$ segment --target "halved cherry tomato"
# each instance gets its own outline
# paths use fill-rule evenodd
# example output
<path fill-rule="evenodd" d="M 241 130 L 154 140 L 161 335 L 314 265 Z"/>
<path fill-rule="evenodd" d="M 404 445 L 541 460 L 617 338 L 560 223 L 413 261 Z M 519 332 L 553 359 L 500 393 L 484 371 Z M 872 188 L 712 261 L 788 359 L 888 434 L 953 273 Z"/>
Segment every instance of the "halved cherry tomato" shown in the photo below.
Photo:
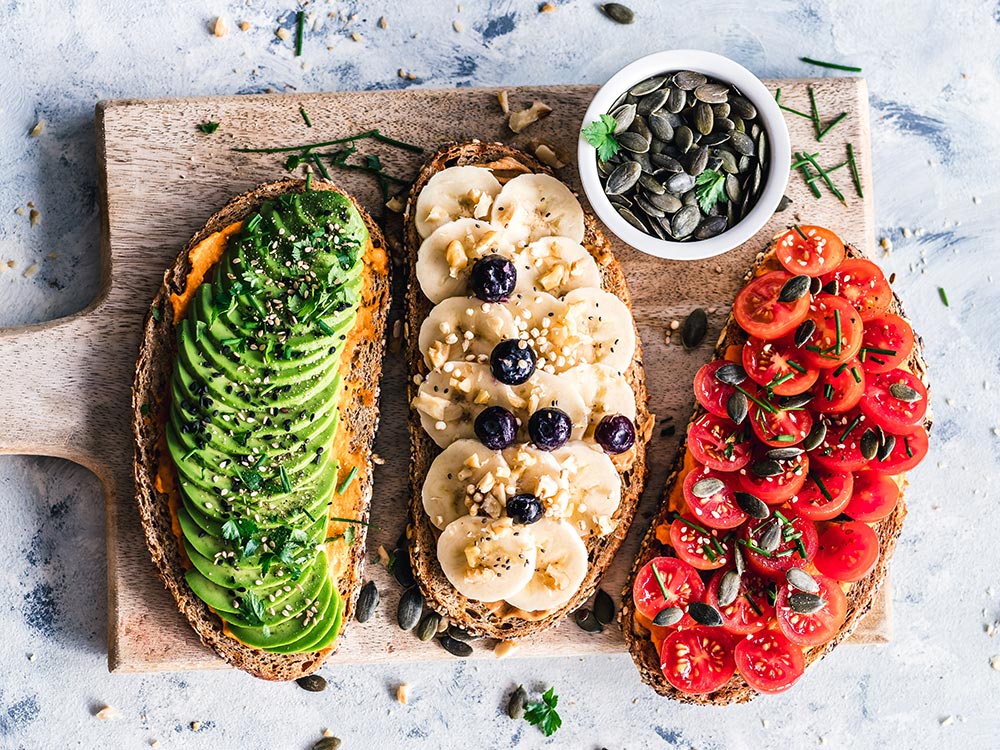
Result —
<path fill-rule="evenodd" d="M 892 298 L 892 291 L 880 268 L 871 261 L 864 259 L 846 259 L 834 271 L 823 275 L 822 280 L 825 286 L 835 279 L 838 283 L 838 295 L 846 300 L 861 313 L 863 319 L 868 320 L 886 310 Z"/>
<path fill-rule="evenodd" d="M 881 313 L 873 316 L 864 323 L 863 347 L 859 355 L 863 367 L 867 372 L 874 373 L 888 372 L 896 367 L 908 357 L 914 345 L 914 334 L 909 324 L 899 316 L 889 313 Z"/>
<path fill-rule="evenodd" d="M 676 631 L 666 638 L 660 650 L 661 668 L 664 676 L 671 685 L 687 694 L 701 694 L 713 692 L 727 683 L 736 670 L 732 638 L 725 630 L 715 627 L 698 626 Z"/>
<path fill-rule="evenodd" d="M 711 414 L 721 417 L 728 417 L 727 404 L 729 399 L 736 390 L 734 386 L 723 382 L 717 378 L 716 374 L 721 367 L 733 364 L 725 360 L 716 360 L 703 365 L 697 372 L 694 379 L 694 391 L 697 401 Z"/>
<path fill-rule="evenodd" d="M 745 432 L 729 419 L 706 413 L 692 423 L 688 432 L 688 448 L 696 460 L 704 465 L 716 470 L 726 472 L 736 471 L 746 465 L 750 459 L 751 446 L 749 440 L 741 439 Z"/>
<path fill-rule="evenodd" d="M 811 614 L 796 613 L 789 605 L 789 596 L 797 590 L 787 584 L 780 584 L 775 606 L 776 616 L 779 629 L 792 643 L 802 646 L 817 646 L 827 643 L 837 634 L 846 617 L 847 602 L 846 597 L 838 582 L 821 575 L 816 574 L 812 576 L 820 586 L 817 595 L 826 602 L 825 606 Z"/>
<path fill-rule="evenodd" d="M 782 271 L 772 271 L 756 278 L 741 290 L 734 303 L 734 315 L 737 322 L 748 334 L 767 339 L 778 338 L 794 330 L 807 316 L 809 305 L 809 298 L 808 294 L 792 302 L 779 302 L 778 298 L 782 288 L 792 275 Z"/>
<path fill-rule="evenodd" d="M 835 367 L 854 358 L 861 348 L 863 337 L 863 323 L 860 315 L 847 301 L 839 297 L 821 293 L 810 302 L 807 318 L 815 324 L 815 330 L 808 341 L 801 349 L 801 365 L 812 368 L 828 368 Z"/>
<path fill-rule="evenodd" d="M 700 466 L 688 473 L 682 484 L 684 497 L 689 510 L 698 521 L 709 527 L 721 529 L 735 528 L 746 520 L 747 516 L 736 503 L 733 491 L 729 484 L 733 482 L 734 475 L 730 472 L 719 472 Z M 700 497 L 694 493 L 694 487 L 699 481 L 710 479 L 717 479 L 723 483 L 722 489 L 708 496 Z"/>
<path fill-rule="evenodd" d="M 732 566 L 718 571 L 711 580 L 706 591 L 706 602 L 716 608 L 722 616 L 724 628 L 734 634 L 743 635 L 756 632 L 766 627 L 773 617 L 774 609 L 769 591 L 775 584 L 771 579 L 750 571 L 745 571 L 741 577 L 738 596 L 732 603 L 724 607 L 718 603 L 718 590 L 723 576 Z"/>
<path fill-rule="evenodd" d="M 839 515 L 851 500 L 853 485 L 853 475 L 849 472 L 832 471 L 821 466 L 813 466 L 810 471 L 803 486 L 790 502 L 791 507 L 802 516 L 814 521 L 831 519 Z"/>
<path fill-rule="evenodd" d="M 845 258 L 845 248 L 842 240 L 830 230 L 817 226 L 802 225 L 788 230 L 776 240 L 776 255 L 783 266 L 792 274 L 803 274 L 814 277 L 835 270 Z"/>
<path fill-rule="evenodd" d="M 789 447 L 798 444 L 809 434 L 813 425 L 813 415 L 808 409 L 782 409 L 778 404 L 764 401 L 762 393 L 761 400 L 765 403 L 770 403 L 776 410 L 768 412 L 752 401 L 749 406 L 748 420 L 753 431 L 760 441 L 771 447 Z"/>
<path fill-rule="evenodd" d="M 684 609 L 691 600 L 701 600 L 705 589 L 704 584 L 695 569 L 680 559 L 669 557 L 657 557 L 647 563 L 639 570 L 633 585 L 633 598 L 637 612 L 651 622 L 663 608 L 675 606 Z M 687 625 L 693 622 L 686 614 Z"/>
<path fill-rule="evenodd" d="M 926 430 L 921 426 L 909 434 L 894 435 L 895 441 L 893 449 L 884 460 L 875 459 L 871 461 L 870 468 L 877 472 L 890 475 L 895 475 L 909 471 L 922 461 L 928 450 L 928 436 Z"/>
<path fill-rule="evenodd" d="M 802 453 L 792 458 L 776 461 L 783 472 L 774 476 L 760 477 L 748 467 L 737 474 L 741 488 L 770 505 L 779 505 L 789 500 L 800 491 L 805 481 L 809 468 L 809 459 L 807 453 Z M 755 461 L 765 459 L 765 450 L 761 448 L 754 452 Z"/>
<path fill-rule="evenodd" d="M 869 463 L 861 452 L 860 447 L 861 436 L 871 424 L 858 408 L 844 414 L 836 415 L 820 415 L 819 420 L 827 427 L 826 436 L 817 448 L 809 452 L 810 460 L 814 466 L 820 466 L 833 471 L 853 472 L 859 470 Z"/>
<path fill-rule="evenodd" d="M 869 470 L 863 470 L 853 475 L 853 494 L 844 512 L 854 520 L 866 522 L 877 522 L 887 517 L 895 510 L 900 494 L 900 488 L 889 476 Z"/>
<path fill-rule="evenodd" d="M 855 358 L 835 368 L 822 370 L 814 389 L 815 397 L 809 405 L 817 411 L 834 414 L 846 412 L 857 406 L 865 391 L 865 374 L 860 363 Z"/>
<path fill-rule="evenodd" d="M 876 374 L 871 378 L 860 404 L 861 410 L 873 422 L 889 432 L 898 433 L 908 433 L 921 424 L 926 413 L 928 400 L 926 387 L 914 374 L 902 369 L 896 369 L 886 373 Z M 916 398 L 911 401 L 900 398 L 891 391 L 893 388 L 913 390 Z"/>
<path fill-rule="evenodd" d="M 751 568 L 764 575 L 772 575 L 780 574 L 793 567 L 804 567 L 816 556 L 817 546 L 817 531 L 813 522 L 795 514 L 790 508 L 783 514 L 789 519 L 791 530 L 787 539 L 783 529 L 779 545 L 769 556 L 743 545 L 741 550 Z M 740 537 L 746 542 L 751 542 L 758 550 L 765 523 L 761 521 L 755 525 L 747 523 L 740 532 Z M 804 559 L 798 542 L 805 551 Z M 799 538 L 790 538 L 795 534 L 802 534 Z"/>
<path fill-rule="evenodd" d="M 752 335 L 742 349 L 742 363 L 749 377 L 761 386 L 770 386 L 774 394 L 781 395 L 797 395 L 809 389 L 818 377 L 818 370 L 806 368 L 800 363 L 799 350 L 795 348 L 793 341 L 787 337 L 769 341 Z"/>
<path fill-rule="evenodd" d="M 766 629 L 740 640 L 735 647 L 735 661 L 740 674 L 750 687 L 762 693 L 779 693 L 785 691 L 801 677 L 805 668 L 802 650 L 779 631 L 774 629 Z"/>
<path fill-rule="evenodd" d="M 724 541 L 722 534 L 719 530 L 706 528 L 698 522 L 688 517 L 682 517 L 674 520 L 670 528 L 670 537 L 671 545 L 681 560 L 700 570 L 712 570 L 722 567 L 732 560 L 731 543 Z"/>
<path fill-rule="evenodd" d="M 879 558 L 879 540 L 874 530 L 868 524 L 858 521 L 841 523 L 831 523 L 819 534 L 819 543 L 814 565 L 820 572 L 837 580 L 852 582 L 861 580 L 873 570 Z"/>

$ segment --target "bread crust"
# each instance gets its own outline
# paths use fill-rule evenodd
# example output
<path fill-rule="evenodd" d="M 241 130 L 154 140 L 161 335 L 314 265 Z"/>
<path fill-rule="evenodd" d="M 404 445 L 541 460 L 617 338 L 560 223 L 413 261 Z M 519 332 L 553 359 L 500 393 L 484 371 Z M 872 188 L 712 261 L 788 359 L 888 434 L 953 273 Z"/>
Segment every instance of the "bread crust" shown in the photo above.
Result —
<path fill-rule="evenodd" d="M 622 595 L 622 608 L 619 616 L 627 647 L 640 672 L 643 681 L 661 695 L 685 703 L 704 705 L 721 705 L 746 702 L 759 695 L 737 674 L 720 690 L 707 695 L 692 695 L 676 689 L 667 682 L 661 671 L 659 655 L 644 629 L 636 623 L 632 587 L 639 570 L 650 560 L 661 555 L 673 555 L 672 549 L 656 540 L 656 529 L 670 514 L 669 499 L 683 467 L 686 448 L 686 430 L 671 472 L 666 482 L 659 511 L 652 520 L 640 546 Z M 874 525 L 879 539 L 881 553 L 875 568 L 867 577 L 852 585 L 847 595 L 847 612 L 845 622 L 835 637 L 825 645 L 811 649 L 805 655 L 806 668 L 816 663 L 849 637 L 870 608 L 888 573 L 889 563 L 895 548 L 907 510 L 902 493 L 895 510 L 890 516 Z M 713 359 L 723 358 L 729 346 L 743 344 L 747 337 L 735 320 L 731 309 L 716 345 Z M 927 386 L 927 367 L 922 355 L 923 340 L 915 333 L 914 349 L 905 365 Z M 772 263 L 779 269 L 773 248 L 769 246 L 757 255 L 754 262 L 744 279 L 744 283 L 750 282 L 762 265 Z M 888 310 L 905 318 L 901 300 L 894 294 Z M 854 247 L 847 244 L 846 249 L 848 258 L 865 258 L 864 254 Z M 690 422 L 706 413 L 697 403 Z M 929 411 L 924 425 L 930 430 L 932 419 Z"/>
<path fill-rule="evenodd" d="M 336 584 L 346 603 L 340 635 L 333 648 L 310 653 L 288 655 L 271 653 L 244 645 L 224 632 L 220 618 L 187 586 L 180 542 L 174 531 L 168 495 L 156 489 L 157 472 L 161 459 L 171 460 L 161 444 L 165 411 L 169 405 L 169 383 L 176 355 L 176 334 L 170 295 L 183 292 L 191 269 L 189 251 L 204 239 L 255 212 L 263 202 L 284 194 L 304 191 L 304 180 L 287 179 L 262 185 L 229 201 L 190 239 L 167 272 L 150 308 L 159 310 L 159 320 L 148 313 L 144 321 L 132 398 L 132 426 L 135 443 L 134 470 L 138 506 L 147 545 L 162 581 L 201 640 L 229 664 L 266 680 L 292 680 L 316 671 L 336 649 L 352 616 L 362 580 L 367 526 L 359 525 L 346 565 Z M 339 430 L 348 431 L 350 449 L 369 456 L 378 424 L 378 399 L 390 290 L 388 262 L 377 268 L 366 259 L 365 279 L 359 309 L 370 313 L 371 329 L 366 336 L 350 338 L 342 357 L 344 382 L 365 388 L 373 397 L 342 404 Z M 375 254 L 385 254 L 385 242 L 380 229 L 364 209 L 350 196 L 331 183 L 315 180 L 310 184 L 313 190 L 332 190 L 349 197 L 366 225 Z M 356 518 L 367 521 L 372 490 L 372 465 L 369 461 L 357 477 L 361 489 Z"/>
<path fill-rule="evenodd" d="M 418 415 L 411 409 L 409 419 L 411 458 L 409 477 L 410 492 L 407 530 L 412 568 L 423 596 L 431 608 L 473 634 L 501 639 L 518 639 L 546 630 L 583 604 L 593 593 L 625 537 L 633 519 L 647 474 L 646 445 L 652 432 L 653 420 L 648 411 L 648 397 L 637 330 L 636 354 L 626 376 L 635 394 L 637 403 L 635 460 L 628 470 L 620 473 L 623 487 L 621 503 L 617 512 L 618 524 L 614 532 L 600 539 L 588 541 L 589 563 L 587 575 L 576 594 L 565 604 L 537 619 L 527 619 L 508 608 L 470 600 L 458 593 L 444 575 L 437 558 L 435 529 L 423 509 L 421 495 L 423 482 L 432 461 L 440 450 L 422 428 Z M 551 170 L 526 154 L 503 144 L 473 141 L 444 146 L 427 160 L 411 189 L 404 216 L 404 245 L 408 273 L 404 331 L 409 369 L 408 393 L 411 402 L 418 390 L 411 376 L 428 372 L 418 347 L 419 327 L 434 305 L 420 291 L 415 267 L 420 241 L 414 219 L 416 199 L 426 183 L 437 171 L 454 166 L 489 166 L 500 181 L 527 172 L 551 174 Z M 593 216 L 584 212 L 585 233 L 583 244 L 596 260 L 601 276 L 603 289 L 618 296 L 631 309 L 631 301 L 623 271 Z"/>

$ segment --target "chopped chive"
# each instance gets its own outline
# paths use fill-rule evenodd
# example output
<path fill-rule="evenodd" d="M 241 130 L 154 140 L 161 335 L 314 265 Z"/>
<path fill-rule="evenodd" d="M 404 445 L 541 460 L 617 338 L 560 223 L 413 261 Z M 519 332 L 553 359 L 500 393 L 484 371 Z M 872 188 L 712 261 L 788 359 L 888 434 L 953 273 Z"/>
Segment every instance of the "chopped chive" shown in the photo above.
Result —
<path fill-rule="evenodd" d="M 256 297 L 255 295 L 251 294 L 246 296 L 250 304 L 262 319 L 266 317 L 267 315 L 260 301 Z"/>
<path fill-rule="evenodd" d="M 798 224 L 792 226 L 802 239 L 808 242 L 810 240 Z"/>
<path fill-rule="evenodd" d="M 817 354 L 821 354 L 823 351 L 819 346 L 810 344 L 805 346 L 806 349 Z"/>
<path fill-rule="evenodd" d="M 842 445 L 850 434 L 859 424 L 861 419 L 861 415 L 857 415 L 845 429 L 841 435 L 839 441 Z"/>
<path fill-rule="evenodd" d="M 286 494 L 292 492 L 292 486 L 286 470 L 283 466 L 279 466 L 279 473 L 282 486 L 283 489 Z"/>
<path fill-rule="evenodd" d="M 711 531 L 704 527 L 693 522 L 688 519 L 678 515 L 676 519 L 681 521 L 686 525 L 710 537 L 712 536 Z"/>
<path fill-rule="evenodd" d="M 879 365 L 885 365 L 886 361 L 875 356 L 871 356 L 870 359 L 874 362 Z"/>
<path fill-rule="evenodd" d="M 942 302 L 946 307 L 950 307 L 950 306 L 947 294 L 943 287 L 939 287 L 938 290 L 940 298 Z"/>
<path fill-rule="evenodd" d="M 311 169 L 309 169 L 306 174 L 305 187 L 305 192 L 311 192 L 312 173 L 313 174 Z"/>
<path fill-rule="evenodd" d="M 752 542 L 741 538 L 736 541 L 740 544 L 754 552 L 770 559 L 771 553 L 767 552 Z"/>
<path fill-rule="evenodd" d="M 701 548 L 704 554 L 708 557 L 711 562 L 716 562 L 718 558 L 714 552 L 709 544 L 703 544 Z"/>
<path fill-rule="evenodd" d="M 804 543 L 801 538 L 795 540 L 796 547 L 801 559 L 807 559 L 807 552 Z"/>
<path fill-rule="evenodd" d="M 711 542 L 717 553 L 719 557 L 724 556 L 725 552 L 720 543 L 717 537 L 713 536 L 711 538 Z"/>
<path fill-rule="evenodd" d="M 781 94 L 781 90 L 780 88 L 776 90 L 775 97 L 775 101 L 779 108 L 783 110 L 799 116 L 803 117 L 807 119 L 812 119 L 810 115 L 804 113 L 794 109 L 785 106 L 781 104 L 780 100 Z"/>
<path fill-rule="evenodd" d="M 830 384 L 826 384 L 824 390 L 824 396 L 827 401 L 832 401 L 835 393 L 834 387 Z"/>
<path fill-rule="evenodd" d="M 810 101 L 811 114 L 811 118 L 813 121 L 817 140 L 820 140 L 821 128 L 820 118 L 816 102 L 814 90 L 812 86 L 808 86 L 807 89 Z M 816 166 L 814 161 L 812 165 Z"/>
<path fill-rule="evenodd" d="M 323 164 L 321 160 L 318 155 L 310 154 L 310 159 L 317 168 L 320 173 L 328 182 L 331 178 L 329 172 Z"/>
<path fill-rule="evenodd" d="M 832 501 L 833 499 L 832 495 L 826 487 L 825 485 L 817 474 L 811 472 L 809 476 L 815 482 L 821 493 L 828 501 Z"/>
<path fill-rule="evenodd" d="M 856 383 L 861 383 L 862 379 L 861 375 L 857 366 L 853 366 L 851 369 L 851 373 Z"/>
<path fill-rule="evenodd" d="M 823 137 L 845 118 L 847 117 L 847 112 L 843 112 L 832 121 L 818 134 L 817 141 L 821 141 Z M 844 162 L 841 166 L 845 165 L 848 162 Z"/>
<path fill-rule="evenodd" d="M 303 38 L 305 15 L 304 11 L 297 11 L 296 21 L 295 44 L 295 57 L 301 56 L 302 52 Z"/>
<path fill-rule="evenodd" d="M 790 166 L 790 170 L 799 169 L 804 165 L 808 165 L 809 161 L 804 158 L 797 158 Z M 819 153 L 818 152 L 811 155 L 814 158 L 818 157 Z"/>
<path fill-rule="evenodd" d="M 795 551 L 791 549 L 785 549 L 787 550 L 780 551 L 775 553 L 775 557 L 785 557 L 790 556 Z"/>
<path fill-rule="evenodd" d="M 800 60 L 809 64 L 821 67 L 850 72 L 861 72 L 862 68 L 858 67 L 828 62 L 818 60 L 807 57 L 800 57 Z"/>
<path fill-rule="evenodd" d="M 662 575 L 657 569 L 654 563 L 651 563 L 650 567 L 651 567 L 655 579 L 665 600 L 670 600 L 670 595 L 666 588 Z"/>
<path fill-rule="evenodd" d="M 863 198 L 864 196 L 852 143 L 848 143 L 847 146 L 848 158 L 851 168 L 853 182 L 859 197 Z"/>
<path fill-rule="evenodd" d="M 904 443 L 905 451 L 908 457 L 913 457 L 913 452 L 908 440 L 908 435 L 904 439 Z"/>
<path fill-rule="evenodd" d="M 788 525 L 790 522 L 788 518 L 779 510 L 774 510 L 774 514 L 784 525 Z"/>
<path fill-rule="evenodd" d="M 325 335 L 329 336 L 334 335 L 335 331 L 324 321 L 321 319 L 317 319 L 316 324 L 317 328 Z"/>
<path fill-rule="evenodd" d="M 864 347 L 862 351 L 873 354 L 880 354 L 888 356 L 894 356 L 897 354 L 897 350 L 887 349 L 883 348 L 869 347 Z"/>
<path fill-rule="evenodd" d="M 738 391 L 742 393 L 751 401 L 761 408 L 769 413 L 776 413 L 776 408 L 772 405 L 766 402 L 763 402 L 738 385 L 733 386 Z"/>
<path fill-rule="evenodd" d="M 848 165 L 848 161 L 846 161 L 824 170 L 828 174 L 844 167 Z M 813 182 L 820 179 L 820 175 L 815 175 L 810 178 Z"/>
<path fill-rule="evenodd" d="M 847 204 L 846 200 L 843 195 L 833 183 L 826 171 L 817 163 L 815 159 L 808 155 L 804 156 L 816 170 L 830 191 L 846 206 Z"/>
<path fill-rule="evenodd" d="M 794 378 L 796 376 L 792 373 L 787 373 L 780 376 L 776 376 L 770 381 L 766 387 L 773 388 L 786 382 Z"/>
<path fill-rule="evenodd" d="M 858 356 L 858 360 L 862 363 L 866 362 L 867 352 L 863 346 L 859 351 Z"/>
<path fill-rule="evenodd" d="M 346 523 L 351 524 L 356 524 L 364 526 L 370 526 L 369 522 L 364 521 L 359 519 L 343 518 L 339 517 L 329 517 L 328 519 L 329 521 Z"/>
<path fill-rule="evenodd" d="M 787 443 L 791 443 L 795 442 L 795 436 L 788 434 L 780 434 L 771 438 L 776 442 Z"/>
<path fill-rule="evenodd" d="M 311 128 L 312 124 L 309 116 L 304 107 L 300 106 L 299 108 L 299 112 L 306 126 Z"/>
<path fill-rule="evenodd" d="M 807 371 L 807 369 L 793 360 L 787 360 L 787 365 L 801 374 L 805 374 Z"/>
<path fill-rule="evenodd" d="M 234 148 L 233 151 L 243 153 L 286 153 L 303 151 L 337 145 L 352 144 L 357 140 L 372 139 L 406 150 L 416 153 L 423 153 L 423 148 L 419 146 L 394 139 L 382 134 L 379 129 L 371 129 L 355 135 L 329 141 L 294 146 L 265 148 Z"/>
<path fill-rule="evenodd" d="M 310 513 L 307 507 L 303 506 L 301 509 L 304 514 L 309 518 L 311 522 L 315 523 L 317 519 Z"/>
<path fill-rule="evenodd" d="M 353 466 L 346 477 L 337 488 L 337 494 L 344 494 L 344 493 L 358 474 L 358 466 Z"/>
<path fill-rule="evenodd" d="M 763 613 L 760 607 L 748 592 L 744 592 L 744 596 L 757 616 L 762 616 Z"/>
<path fill-rule="evenodd" d="M 822 194 L 817 186 L 812 180 L 813 175 L 809 168 L 812 159 L 811 155 L 796 153 L 795 158 L 803 162 L 799 168 L 805 179 L 810 190 L 816 198 L 821 198 Z"/>
<path fill-rule="evenodd" d="M 839 309 L 835 309 L 834 311 L 836 335 L 835 352 L 836 355 L 841 355 L 842 341 L 842 332 L 841 315 Z"/>
<path fill-rule="evenodd" d="M 834 377 L 838 377 L 847 369 L 848 363 L 845 362 L 836 368 L 833 373 Z"/>
<path fill-rule="evenodd" d="M 198 451 L 197 447 L 190 449 L 186 454 L 183 455 L 182 460 L 186 461 Z"/>

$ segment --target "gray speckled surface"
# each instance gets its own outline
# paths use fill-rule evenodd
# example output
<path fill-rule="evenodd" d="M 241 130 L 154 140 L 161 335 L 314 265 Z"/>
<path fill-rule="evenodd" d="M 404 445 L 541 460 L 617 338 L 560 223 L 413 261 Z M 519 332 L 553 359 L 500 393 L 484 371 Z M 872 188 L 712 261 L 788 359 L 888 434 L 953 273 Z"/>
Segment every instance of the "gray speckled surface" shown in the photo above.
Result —
<path fill-rule="evenodd" d="M 602 81 L 627 60 L 662 48 L 691 46 L 727 53 L 764 77 L 817 74 L 796 59 L 803 54 L 861 64 L 871 87 L 877 223 L 895 250 L 883 259 L 927 343 L 937 402 L 931 457 L 911 476 L 910 513 L 894 563 L 895 641 L 885 648 L 842 647 L 785 695 L 721 709 L 689 708 L 661 700 L 641 684 L 628 657 L 325 668 L 331 689 L 319 694 L 263 683 L 234 672 L 112 677 L 105 668 L 104 510 L 98 481 L 83 469 L 60 460 L 0 457 L 0 546 L 6 561 L 0 597 L 0 748 L 143 747 L 156 738 L 164 748 L 306 748 L 329 726 L 350 749 L 539 746 L 586 748 L 933 747 L 996 748 L 1000 734 L 1000 673 L 989 664 L 1000 648 L 985 626 L 1000 617 L 1000 551 L 994 481 L 998 475 L 1000 302 L 992 279 L 1000 265 L 992 240 L 999 229 L 996 130 L 1000 13 L 995 2 L 954 0 L 943 13 L 933 0 L 825 0 L 744 2 L 631 0 L 641 22 L 627 28 L 610 24 L 589 1 L 558 2 L 556 12 L 539 15 L 537 2 L 397 3 L 315 3 L 321 27 L 308 32 L 302 59 L 273 34 L 278 25 L 291 26 L 290 2 L 39 2 L 4 0 L 0 41 L 0 326 L 32 323 L 72 312 L 88 304 L 97 284 L 98 218 L 92 106 L 100 98 L 301 90 Z M 535 729 L 502 714 L 506 693 L 520 681 L 533 689 L 555 684 L 562 700 L 563 729 L 547 743 Z M 37 228 L 14 210 L 30 201 L 42 212 Z M 218 40 L 207 29 L 220 12 L 232 31 Z M 395 702 L 395 686 L 404 680 L 413 686 L 410 705 Z M 109 703 L 121 716 L 105 723 L 92 714 Z M 39 115 L 46 121 L 40 138 L 26 136 Z M 946 287 L 951 307 L 942 306 L 937 287 Z M 417 75 L 413 82 L 396 76 L 400 67 Z M 347 24 L 327 13 L 358 14 Z"/>

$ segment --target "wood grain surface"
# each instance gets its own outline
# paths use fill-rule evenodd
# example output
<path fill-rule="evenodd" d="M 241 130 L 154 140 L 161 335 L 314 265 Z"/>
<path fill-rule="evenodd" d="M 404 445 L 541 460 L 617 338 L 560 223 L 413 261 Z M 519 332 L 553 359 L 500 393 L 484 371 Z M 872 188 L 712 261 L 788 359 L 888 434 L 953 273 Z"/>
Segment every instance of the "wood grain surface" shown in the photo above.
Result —
<path fill-rule="evenodd" d="M 578 191 L 579 184 L 574 162 L 578 130 L 595 86 L 507 87 L 513 109 L 524 108 L 537 98 L 553 108 L 552 115 L 516 136 L 508 130 L 496 100 L 497 89 L 420 90 L 109 101 L 97 105 L 97 133 L 102 202 L 102 287 L 95 302 L 79 314 L 49 323 L 0 331 L 0 453 L 58 456 L 78 462 L 98 474 L 106 491 L 109 613 L 109 669 L 124 672 L 225 668 L 225 664 L 199 643 L 156 576 L 144 544 L 133 499 L 132 450 L 128 412 L 141 321 L 167 267 L 190 236 L 233 195 L 285 174 L 279 155 L 234 153 L 232 147 L 284 146 L 337 138 L 376 127 L 389 135 L 433 149 L 445 142 L 473 138 L 500 140 L 528 150 L 543 141 L 572 160 L 557 174 Z M 828 166 L 843 161 L 847 142 L 854 143 L 866 198 L 857 198 L 845 169 L 835 174 L 848 206 L 827 195 L 816 201 L 798 173 L 792 173 L 786 193 L 793 203 L 749 243 L 721 257 L 699 262 L 670 262 L 646 256 L 610 236 L 629 281 L 646 360 L 652 412 L 681 427 L 692 410 L 691 382 L 696 369 L 707 360 L 746 267 L 771 234 L 796 221 L 826 225 L 870 253 L 874 246 L 867 89 L 862 79 L 767 80 L 770 89 L 781 87 L 783 104 L 808 112 L 807 85 L 812 85 L 825 122 L 844 111 L 849 115 L 817 145 L 810 121 L 788 114 L 793 150 L 820 151 L 819 161 Z M 386 462 L 376 468 L 368 560 L 376 560 L 379 545 L 391 549 L 404 524 L 408 465 L 403 357 L 390 352 L 385 366 L 381 426 L 375 448 Z M 394 626 L 399 588 L 377 562 L 366 569 L 383 594 L 378 614 L 366 624 L 351 623 L 332 663 L 453 658 L 433 643 L 423 643 Z M 654 511 L 678 438 L 660 435 L 658 427 L 650 447 L 652 472 L 632 530 L 602 587 L 617 596 L 640 539 Z M 624 642 L 616 626 L 592 636 L 566 621 L 552 631 L 523 643 L 517 655 L 576 655 L 624 651 Z M 385 225 L 390 243 L 398 242 L 398 218 L 384 210 L 376 184 L 365 174 L 354 172 L 332 175 Z M 700 349 L 686 353 L 675 334 L 670 344 L 664 338 L 672 320 L 681 321 L 696 306 L 709 311 L 710 331 Z M 852 640 L 864 643 L 886 642 L 890 634 L 889 597 L 885 592 Z M 412 177 L 421 159 L 415 155 L 360 141 L 362 153 L 379 153 L 389 173 Z M 212 136 L 199 132 L 195 125 L 208 119 L 222 124 Z M 307 110 L 314 127 L 307 128 L 298 110 Z M 475 654 L 494 658 L 485 644 Z"/>

